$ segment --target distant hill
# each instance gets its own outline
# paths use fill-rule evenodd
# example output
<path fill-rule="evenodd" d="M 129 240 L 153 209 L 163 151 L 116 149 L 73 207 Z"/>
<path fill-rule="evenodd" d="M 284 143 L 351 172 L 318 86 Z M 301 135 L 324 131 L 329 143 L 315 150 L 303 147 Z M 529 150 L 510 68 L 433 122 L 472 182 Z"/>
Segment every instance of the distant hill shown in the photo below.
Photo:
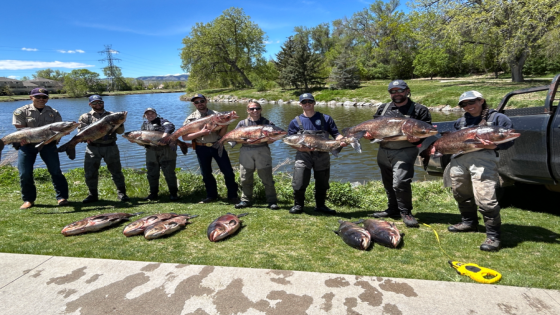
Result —
<path fill-rule="evenodd" d="M 136 78 L 139 80 L 146 81 L 187 81 L 189 76 L 188 74 L 183 74 L 181 75 L 176 75 L 156 76 L 146 76 Z"/>

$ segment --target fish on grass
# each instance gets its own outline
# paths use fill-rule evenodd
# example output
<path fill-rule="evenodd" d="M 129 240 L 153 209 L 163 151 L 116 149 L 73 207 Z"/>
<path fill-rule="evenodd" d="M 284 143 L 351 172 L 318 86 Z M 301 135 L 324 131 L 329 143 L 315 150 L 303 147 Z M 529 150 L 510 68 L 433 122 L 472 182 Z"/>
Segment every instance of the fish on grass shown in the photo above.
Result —
<path fill-rule="evenodd" d="M 90 232 L 97 231 L 107 227 L 118 223 L 129 218 L 143 213 L 142 211 L 137 213 L 114 213 L 102 214 L 85 218 L 81 220 L 72 223 L 64 227 L 61 232 L 64 236 L 68 236 L 80 234 Z"/>
<path fill-rule="evenodd" d="M 212 242 L 216 242 L 222 240 L 231 235 L 235 233 L 241 226 L 242 221 L 238 219 L 249 214 L 245 213 L 237 215 L 229 213 L 222 216 L 213 221 L 207 228 L 207 235 L 208 239 Z"/>
<path fill-rule="evenodd" d="M 70 133 L 80 125 L 80 123 L 65 121 L 67 122 L 58 122 L 39 127 L 22 128 L 14 132 L 7 135 L 0 139 L 0 159 L 1 157 L 1 152 L 6 144 L 16 144 L 16 147 L 24 140 L 29 143 L 37 143 L 36 147 L 39 151 L 46 145 L 54 141 L 58 141 L 65 135 Z"/>
<path fill-rule="evenodd" d="M 402 239 L 402 235 L 395 225 L 395 223 L 391 223 L 383 220 L 378 220 L 368 219 L 364 221 L 364 228 L 368 231 L 371 236 L 372 241 L 391 248 L 396 248 L 400 244 Z"/>
<path fill-rule="evenodd" d="M 336 158 L 342 149 L 342 143 L 350 144 L 358 153 L 361 153 L 361 147 L 359 140 L 367 131 L 361 131 L 351 136 L 342 138 L 338 140 L 331 140 L 320 135 L 300 134 L 291 135 L 283 138 L 283 142 L 295 148 L 306 148 L 321 152 L 331 152 Z"/>
<path fill-rule="evenodd" d="M 173 141 L 177 139 L 182 136 L 201 131 L 205 126 L 209 129 L 215 131 L 220 130 L 224 126 L 228 125 L 235 120 L 239 118 L 235 111 L 227 111 L 225 112 L 220 112 L 204 117 L 197 119 L 186 124 L 177 130 L 171 135 L 170 140 Z"/>
<path fill-rule="evenodd" d="M 363 222 L 363 220 L 356 222 L 351 222 L 347 221 L 339 220 L 340 225 L 338 230 L 334 231 L 335 234 L 339 235 L 346 244 L 354 248 L 361 250 L 366 250 L 370 247 L 371 243 L 371 236 L 369 232 L 365 229 L 356 224 Z"/>
<path fill-rule="evenodd" d="M 146 228 L 144 231 L 144 235 L 145 239 L 149 240 L 158 238 L 172 233 L 184 227 L 191 222 L 187 221 L 192 218 L 198 217 L 198 215 L 181 215 L 174 217 L 170 218 L 154 223 Z"/>
<path fill-rule="evenodd" d="M 143 146 L 169 146 L 175 150 L 178 145 L 185 156 L 188 152 L 188 148 L 191 144 L 186 143 L 178 139 L 174 140 L 170 140 L 170 135 L 167 136 L 165 140 L 163 136 L 164 132 L 158 131 L 143 131 L 139 130 L 137 131 L 133 131 L 127 132 L 122 135 L 125 139 Z"/>
<path fill-rule="evenodd" d="M 412 143 L 417 142 L 422 138 L 426 138 L 438 134 L 437 128 L 423 121 L 411 118 L 399 117 L 386 117 L 382 116 L 377 118 L 366 121 L 352 127 L 343 129 L 341 133 L 345 136 L 351 136 L 356 134 L 361 131 L 367 131 L 373 138 L 370 143 L 375 143 L 383 141 L 401 141 L 406 140 Z"/>
<path fill-rule="evenodd" d="M 237 143 L 248 144 L 257 144 L 271 140 L 278 140 L 286 136 L 287 132 L 282 128 L 272 125 L 257 125 L 253 126 L 246 126 L 234 129 L 227 133 L 218 141 L 212 146 L 218 149 L 219 156 L 221 157 L 223 152 L 223 143 L 228 142 L 233 148 Z"/>
<path fill-rule="evenodd" d="M 515 133 L 515 130 L 497 126 L 476 126 L 442 134 L 444 135 L 435 142 L 434 143 L 430 153 L 437 157 L 447 154 L 451 154 L 455 157 L 464 154 L 477 151 L 483 149 L 477 146 L 483 145 L 483 141 L 491 141 L 496 144 L 508 142 L 517 138 L 522 134 L 518 133 Z"/>
<path fill-rule="evenodd" d="M 123 234 L 128 237 L 144 233 L 145 229 L 149 226 L 160 221 L 177 217 L 178 216 L 191 216 L 188 214 L 164 213 L 160 214 L 156 214 L 144 217 L 137 220 L 125 226 L 123 230 Z"/>
<path fill-rule="evenodd" d="M 75 148 L 78 143 L 97 140 L 107 135 L 115 132 L 125 121 L 127 116 L 127 111 L 118 112 L 108 115 L 86 127 L 77 134 L 68 142 L 58 148 L 58 152 L 66 152 L 70 159 L 74 160 L 76 155 Z"/>

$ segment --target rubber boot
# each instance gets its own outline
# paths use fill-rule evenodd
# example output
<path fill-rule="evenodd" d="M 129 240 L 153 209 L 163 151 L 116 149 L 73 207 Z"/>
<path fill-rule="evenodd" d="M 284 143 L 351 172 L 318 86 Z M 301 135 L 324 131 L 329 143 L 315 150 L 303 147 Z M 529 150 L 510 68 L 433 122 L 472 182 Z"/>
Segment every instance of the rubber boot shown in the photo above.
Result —
<path fill-rule="evenodd" d="M 299 214 L 303 212 L 303 208 L 305 200 L 305 191 L 294 191 L 294 205 L 289 211 L 289 213 L 295 214 Z"/>
<path fill-rule="evenodd" d="M 487 237 L 484 243 L 480 247 L 481 250 L 486 251 L 499 251 L 501 247 L 500 241 L 501 237 L 501 217 L 499 213 L 497 216 L 493 217 L 483 216 L 484 221 L 486 229 L 486 233 Z"/>
<path fill-rule="evenodd" d="M 316 205 L 315 211 L 320 212 L 327 214 L 332 215 L 336 214 L 336 211 L 329 208 L 325 205 L 327 192 L 326 191 L 322 191 L 320 192 L 316 191 L 315 193 Z"/>
<path fill-rule="evenodd" d="M 146 198 L 145 196 L 144 200 L 149 201 L 153 201 L 158 200 L 158 192 L 159 194 L 158 188 L 154 187 L 150 187 L 150 193 Z"/>
<path fill-rule="evenodd" d="M 88 195 L 82 202 L 82 203 L 86 203 L 84 204 L 95 202 L 99 200 L 98 197 L 98 190 L 89 190 L 89 194 Z"/>
<path fill-rule="evenodd" d="M 178 194 L 178 189 L 176 188 L 169 188 L 170 198 L 171 201 L 177 201 L 179 199 Z"/>
<path fill-rule="evenodd" d="M 123 202 L 129 201 L 131 199 L 127 196 L 126 191 L 126 187 L 117 187 L 117 196 L 120 201 Z"/>

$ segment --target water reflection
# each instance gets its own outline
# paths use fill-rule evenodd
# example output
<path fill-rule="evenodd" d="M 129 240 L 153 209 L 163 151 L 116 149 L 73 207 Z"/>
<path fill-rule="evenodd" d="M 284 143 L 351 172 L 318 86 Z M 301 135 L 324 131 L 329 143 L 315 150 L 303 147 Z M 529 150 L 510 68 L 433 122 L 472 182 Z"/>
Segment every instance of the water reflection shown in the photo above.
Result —
<path fill-rule="evenodd" d="M 145 94 L 104 97 L 106 111 L 129 111 L 125 127 L 126 131 L 139 130 L 142 123 L 143 111 L 148 107 L 154 107 L 161 116 L 173 122 L 179 128 L 187 116 L 196 109 L 188 102 L 180 101 L 179 96 L 184 93 L 169 93 L 165 94 Z M 380 179 L 380 173 L 376 163 L 376 158 L 378 145 L 370 144 L 368 140 L 361 139 L 363 153 L 359 154 L 349 148 L 343 150 L 338 158 L 331 158 L 331 179 L 341 181 L 361 182 Z M 339 130 L 372 118 L 374 110 L 370 108 L 358 107 L 340 107 L 319 106 L 315 109 L 334 118 Z M 296 105 L 263 104 L 262 115 L 266 117 L 276 125 L 286 129 L 293 118 L 302 112 L 300 107 Z M 48 104 L 60 112 L 63 119 L 77 121 L 80 115 L 91 110 L 86 98 L 50 100 Z M 121 160 L 124 167 L 139 168 L 145 168 L 145 148 L 130 142 L 119 136 L 118 143 L 121 154 Z M 0 137 L 13 132 L 12 113 L 17 108 L 30 103 L 30 101 L 19 101 L 15 102 L 0 102 L 1 109 L 0 116 Z M 288 158 L 294 159 L 296 151 L 278 140 L 271 147 L 274 166 L 280 164 Z M 64 153 L 59 154 L 63 171 L 78 167 L 83 167 L 85 144 L 77 145 L 77 155 L 75 160 L 69 160 Z M 235 110 L 243 120 L 246 116 L 246 104 L 232 103 L 209 103 L 208 108 L 219 111 Z M 198 172 L 198 164 L 196 156 L 192 151 L 187 156 L 179 155 L 177 162 L 177 166 L 183 169 Z M 238 167 L 240 145 L 232 149 L 226 144 L 233 166 Z M 456 120 L 457 115 L 446 116 L 440 113 L 432 113 L 433 121 Z M 415 180 L 425 180 L 433 178 L 420 168 L 416 168 Z M 293 163 L 279 167 L 279 171 L 291 172 Z M 8 151 L 14 151 L 9 147 L 5 147 L 3 157 L 9 155 Z M 38 159 L 35 167 L 44 167 L 42 161 Z M 63 143 L 70 139 L 76 132 L 62 139 Z M 230 130 L 235 127 L 237 121 L 228 126 Z M 218 169 L 214 163 L 213 169 Z"/>

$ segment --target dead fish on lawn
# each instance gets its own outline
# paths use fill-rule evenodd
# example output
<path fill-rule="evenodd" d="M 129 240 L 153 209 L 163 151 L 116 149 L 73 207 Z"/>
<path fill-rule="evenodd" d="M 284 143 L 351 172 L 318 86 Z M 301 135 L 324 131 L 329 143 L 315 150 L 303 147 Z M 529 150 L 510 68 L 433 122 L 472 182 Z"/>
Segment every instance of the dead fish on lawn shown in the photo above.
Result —
<path fill-rule="evenodd" d="M 218 149 L 218 153 L 221 158 L 222 155 L 224 142 L 228 142 L 233 148 L 238 143 L 258 144 L 263 142 L 267 142 L 270 140 L 278 140 L 285 136 L 287 132 L 281 128 L 274 125 L 256 125 L 252 126 L 245 126 L 234 129 L 225 134 L 220 140 L 213 145 L 213 147 Z"/>
<path fill-rule="evenodd" d="M 363 221 L 363 219 L 355 223 L 341 220 L 339 220 L 340 225 L 338 231 L 334 231 L 335 234 L 339 235 L 346 244 L 354 248 L 361 250 L 367 250 L 371 244 L 371 236 L 369 232 L 365 229 L 357 225 Z"/>
<path fill-rule="evenodd" d="M 432 154 L 437 157 L 446 154 L 453 154 L 453 158 L 459 155 L 481 150 L 483 149 L 476 146 L 484 143 L 480 140 L 490 141 L 496 144 L 504 143 L 518 138 L 521 134 L 519 133 L 515 133 L 515 130 L 497 126 L 476 126 L 474 127 L 466 128 L 443 134 L 443 136 L 433 143 Z"/>
<path fill-rule="evenodd" d="M 367 131 L 373 138 L 370 143 L 374 143 L 384 141 L 398 141 L 407 140 L 412 143 L 418 141 L 423 138 L 438 134 L 437 128 L 423 121 L 411 118 L 399 117 L 387 117 L 383 116 L 363 122 L 353 127 L 343 129 L 342 134 L 346 136 L 351 136 L 361 131 Z"/>
<path fill-rule="evenodd" d="M 157 214 L 144 217 L 137 220 L 127 225 L 123 230 L 123 234 L 128 237 L 131 236 L 142 234 L 148 226 L 149 226 L 160 221 L 172 218 L 179 216 L 190 216 L 187 214 L 181 215 L 174 213 L 163 213 L 161 214 Z"/>
<path fill-rule="evenodd" d="M 90 232 L 97 231 L 109 226 L 116 224 L 124 220 L 128 220 L 129 217 L 135 216 L 143 213 L 144 212 L 132 213 L 134 214 L 126 213 L 114 213 L 102 214 L 85 218 L 79 221 L 74 222 L 66 226 L 62 229 L 61 233 L 66 236 L 75 235 Z"/>
<path fill-rule="evenodd" d="M 343 143 L 350 144 L 357 152 L 361 153 L 361 147 L 359 140 L 367 131 L 361 131 L 349 137 L 344 137 L 338 140 L 331 140 L 320 135 L 300 134 L 291 135 L 283 138 L 283 142 L 295 148 L 309 148 L 321 152 L 331 152 L 336 158 L 343 148 L 341 145 Z"/>
<path fill-rule="evenodd" d="M 221 240 L 235 233 L 241 226 L 242 221 L 238 219 L 249 214 L 245 213 L 238 215 L 229 213 L 222 216 L 213 221 L 207 228 L 207 235 L 208 239 L 212 242 L 216 242 Z"/>
<path fill-rule="evenodd" d="M 158 238 L 172 233 L 186 226 L 186 225 L 191 222 L 187 221 L 192 218 L 198 217 L 198 215 L 180 215 L 175 217 L 159 221 L 147 227 L 144 231 L 144 237 L 149 240 Z"/>
<path fill-rule="evenodd" d="M 97 140 L 107 135 L 115 132 L 125 121 L 127 117 L 127 111 L 122 112 L 118 112 L 108 115 L 97 121 L 89 125 L 76 134 L 70 141 L 58 148 L 58 152 L 66 152 L 70 159 L 74 160 L 76 155 L 75 148 L 78 143 Z"/>
<path fill-rule="evenodd" d="M 143 146 L 156 146 L 154 147 L 163 146 L 170 146 L 175 150 L 177 145 L 179 146 L 183 154 L 186 155 L 188 151 L 188 147 L 192 145 L 176 139 L 177 140 L 173 140 L 165 141 L 163 137 L 164 132 L 158 131 L 145 131 L 139 130 L 137 131 L 132 131 L 124 133 L 122 136 L 128 140 Z M 169 136 L 165 138 L 168 139 Z"/>
<path fill-rule="evenodd" d="M 402 235 L 397 228 L 395 224 L 382 220 L 378 220 L 368 219 L 364 221 L 364 225 L 365 229 L 369 232 L 373 241 L 378 243 L 384 246 L 395 248 L 399 245 L 402 239 Z"/>
<path fill-rule="evenodd" d="M 10 144 L 12 143 L 19 144 L 23 139 L 29 143 L 39 143 L 35 146 L 39 151 L 46 145 L 54 141 L 60 140 L 63 136 L 68 134 L 78 127 L 81 123 L 71 122 L 58 122 L 39 127 L 22 128 L 14 132 L 7 135 L 0 139 L 0 159 L 1 157 L 1 152 L 6 144 Z"/>

